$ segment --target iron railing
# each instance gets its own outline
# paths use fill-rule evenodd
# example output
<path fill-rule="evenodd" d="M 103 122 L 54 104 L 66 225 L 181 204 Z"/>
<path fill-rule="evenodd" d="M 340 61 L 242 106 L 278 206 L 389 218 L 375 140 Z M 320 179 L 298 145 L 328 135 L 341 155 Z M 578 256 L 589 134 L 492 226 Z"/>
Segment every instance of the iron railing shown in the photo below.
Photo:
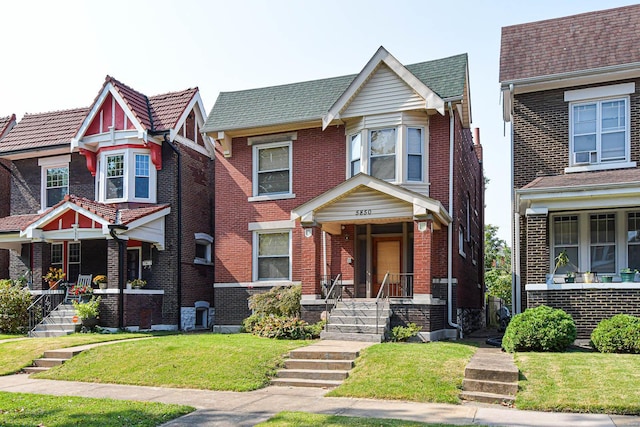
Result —
<path fill-rule="evenodd" d="M 49 316 L 50 313 L 55 310 L 58 306 L 64 302 L 65 294 L 64 290 L 45 290 L 42 294 L 37 297 L 27 309 L 29 321 L 29 335 L 30 337 L 36 326 Z"/>
<path fill-rule="evenodd" d="M 388 277 L 387 294 L 390 298 L 413 298 L 413 273 L 388 273 Z"/>
<path fill-rule="evenodd" d="M 342 300 L 343 288 L 341 277 L 341 272 L 335 278 L 327 277 L 328 276 L 323 277 L 323 287 L 330 289 L 326 292 L 325 303 L 325 312 L 327 317 L 327 321 L 325 325 L 325 331 L 328 331 L 328 318 L 331 311 L 336 306 L 338 302 Z"/>
<path fill-rule="evenodd" d="M 381 318 L 382 308 L 388 303 L 389 297 L 388 292 L 386 291 L 390 274 L 388 271 L 385 275 L 381 285 L 376 296 L 375 305 L 376 303 L 376 333 L 379 333 L 379 326 Z"/>

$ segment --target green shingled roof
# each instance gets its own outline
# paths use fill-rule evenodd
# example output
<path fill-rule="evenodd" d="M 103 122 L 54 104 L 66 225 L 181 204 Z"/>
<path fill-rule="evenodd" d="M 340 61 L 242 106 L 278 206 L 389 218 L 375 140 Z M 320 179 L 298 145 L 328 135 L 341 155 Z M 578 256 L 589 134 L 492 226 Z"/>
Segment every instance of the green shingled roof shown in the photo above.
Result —
<path fill-rule="evenodd" d="M 261 88 L 231 92 L 221 92 L 206 121 L 204 132 L 226 131 L 309 121 L 320 120 L 355 78 L 355 74 L 346 76 Z M 443 99 L 462 97 L 466 79 L 467 53 L 454 56 L 405 66 L 410 72 Z"/>

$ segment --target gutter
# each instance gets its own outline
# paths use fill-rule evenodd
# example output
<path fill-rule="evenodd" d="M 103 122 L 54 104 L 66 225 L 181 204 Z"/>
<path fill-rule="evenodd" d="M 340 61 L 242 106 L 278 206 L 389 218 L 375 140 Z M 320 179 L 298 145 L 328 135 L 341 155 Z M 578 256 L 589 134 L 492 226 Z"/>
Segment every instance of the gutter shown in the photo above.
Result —
<path fill-rule="evenodd" d="M 119 298 L 118 321 L 119 330 L 123 328 L 124 320 L 124 298 L 125 278 L 123 265 L 125 256 L 126 242 L 117 236 L 116 230 L 127 230 L 129 227 L 122 225 L 117 224 L 113 225 L 108 225 L 109 233 L 114 240 L 116 240 L 119 246 L 118 249 L 118 278 Z"/>
<path fill-rule="evenodd" d="M 462 339 L 462 331 L 459 325 L 453 322 L 452 303 L 453 290 L 452 287 L 452 259 L 453 229 L 455 222 L 453 219 L 453 196 L 454 190 L 453 185 L 454 171 L 453 167 L 454 155 L 454 133 L 455 127 L 452 104 L 449 100 L 448 104 L 448 108 L 450 119 L 449 134 L 450 132 L 449 151 L 449 210 L 448 212 L 451 222 L 447 228 L 448 232 L 447 233 L 448 244 L 447 251 L 447 300 L 448 324 L 452 327 L 460 330 L 460 336 Z"/>

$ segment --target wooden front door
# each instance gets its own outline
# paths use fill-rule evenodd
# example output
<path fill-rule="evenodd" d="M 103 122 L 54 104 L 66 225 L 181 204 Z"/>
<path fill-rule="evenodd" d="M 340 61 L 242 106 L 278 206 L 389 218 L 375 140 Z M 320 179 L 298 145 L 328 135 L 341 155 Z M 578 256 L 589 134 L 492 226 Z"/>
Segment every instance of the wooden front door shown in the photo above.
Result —
<path fill-rule="evenodd" d="M 401 272 L 401 259 L 402 237 L 373 238 L 373 292 L 371 296 L 374 299 L 377 295 L 381 285 L 387 272 L 396 275 Z"/>

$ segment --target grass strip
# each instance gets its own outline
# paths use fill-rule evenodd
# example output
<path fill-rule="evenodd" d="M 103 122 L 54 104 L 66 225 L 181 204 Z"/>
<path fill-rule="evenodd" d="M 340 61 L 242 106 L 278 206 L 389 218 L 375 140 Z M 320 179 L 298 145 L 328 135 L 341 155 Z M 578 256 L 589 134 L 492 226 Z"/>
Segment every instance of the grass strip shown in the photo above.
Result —
<path fill-rule="evenodd" d="M 116 427 L 129 426 L 145 427 L 157 426 L 194 411 L 192 407 L 181 405 L 119 400 L 17 393 L 0 392 L 0 425 L 14 427 L 31 426 L 64 427 L 80 425 L 84 427 Z"/>
<path fill-rule="evenodd" d="M 267 385 L 277 369 L 282 363 L 283 357 L 289 350 L 309 344 L 304 341 L 275 340 L 253 336 L 248 334 L 208 334 L 189 334 L 160 337 L 156 339 L 122 343 L 94 348 L 75 357 L 63 365 L 33 376 L 39 378 L 106 383 L 238 391 L 246 391 L 258 389 Z"/>
<path fill-rule="evenodd" d="M 462 385 L 465 367 L 476 349 L 473 345 L 463 343 L 441 342 L 433 342 L 425 344 L 386 343 L 369 347 L 364 350 L 346 381 L 340 386 L 326 395 L 337 397 L 358 397 L 382 399 L 407 400 L 421 402 L 460 403 L 459 396 Z"/>
<path fill-rule="evenodd" d="M 520 387 L 515 403 L 517 408 L 530 410 L 640 415 L 640 355 L 618 354 L 606 354 L 587 352 L 544 353 L 516 353 L 515 360 L 521 372 Z"/>
<path fill-rule="evenodd" d="M 380 427 L 419 427 L 423 426 L 436 427 L 451 427 L 454 425 L 448 424 L 435 424 L 393 419 L 351 417 L 335 415 L 317 414 L 298 412 L 288 412 L 284 411 L 277 414 L 265 422 L 256 425 L 259 427 L 337 427 L 341 426 L 364 427 L 369 427 L 373 426 Z"/>

